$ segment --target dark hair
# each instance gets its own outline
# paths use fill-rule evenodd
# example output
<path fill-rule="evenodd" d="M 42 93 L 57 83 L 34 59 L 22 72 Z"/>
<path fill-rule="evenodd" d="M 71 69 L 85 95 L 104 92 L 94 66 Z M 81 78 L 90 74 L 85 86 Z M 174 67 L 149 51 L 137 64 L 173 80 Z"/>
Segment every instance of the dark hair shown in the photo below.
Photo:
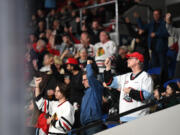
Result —
<path fill-rule="evenodd" d="M 173 92 L 172 95 L 175 95 L 177 90 L 178 92 L 179 90 L 178 85 L 174 82 L 168 84 L 171 88 Z"/>
<path fill-rule="evenodd" d="M 107 35 L 109 40 L 111 39 L 109 32 L 103 30 L 99 33 L 103 32 Z"/>
<path fill-rule="evenodd" d="M 156 90 L 160 93 L 164 91 L 164 88 L 160 85 L 156 85 L 154 88 L 154 90 Z"/>
<path fill-rule="evenodd" d="M 59 87 L 60 92 L 63 94 L 66 99 L 69 97 L 69 90 L 70 90 L 68 85 L 65 84 L 60 82 L 57 82 L 57 87 Z"/>
<path fill-rule="evenodd" d="M 73 70 L 77 70 L 80 71 L 81 70 L 78 64 L 77 65 L 73 64 L 69 64 L 72 66 L 73 66 Z"/>
<path fill-rule="evenodd" d="M 44 54 L 48 56 L 48 58 L 53 58 L 54 57 L 53 54 L 49 53 L 46 53 L 48 54 Z"/>
<path fill-rule="evenodd" d="M 96 19 L 93 19 L 92 24 L 94 22 L 98 22 L 98 23 L 100 22 Z"/>
<path fill-rule="evenodd" d="M 52 76 L 46 73 L 40 72 L 36 74 L 36 77 L 42 77 L 42 80 L 40 84 L 39 83 L 40 93 L 42 96 L 47 98 L 47 90 L 52 89 L 53 91 L 56 87 L 56 78 L 55 78 Z"/>
<path fill-rule="evenodd" d="M 66 37 L 70 38 L 69 34 L 68 33 L 64 33 L 63 32 L 62 37 Z"/>

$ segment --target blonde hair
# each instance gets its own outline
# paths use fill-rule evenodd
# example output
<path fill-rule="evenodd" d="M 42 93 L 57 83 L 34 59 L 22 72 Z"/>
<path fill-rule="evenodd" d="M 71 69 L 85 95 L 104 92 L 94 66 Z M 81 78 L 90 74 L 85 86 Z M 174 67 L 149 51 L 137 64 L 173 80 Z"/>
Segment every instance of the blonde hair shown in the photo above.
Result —
<path fill-rule="evenodd" d="M 61 56 L 54 56 L 54 64 L 57 64 L 62 65 L 63 63 L 60 57 Z"/>

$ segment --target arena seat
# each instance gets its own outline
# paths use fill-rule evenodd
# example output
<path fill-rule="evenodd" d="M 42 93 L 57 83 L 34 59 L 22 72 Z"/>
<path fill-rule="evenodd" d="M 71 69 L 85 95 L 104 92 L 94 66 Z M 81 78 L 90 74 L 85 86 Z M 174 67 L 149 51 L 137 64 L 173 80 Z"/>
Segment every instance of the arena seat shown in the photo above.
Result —
<path fill-rule="evenodd" d="M 165 89 L 166 87 L 169 83 L 175 82 L 176 84 L 179 80 L 180 83 L 180 78 L 176 79 L 170 80 L 166 82 L 165 82 L 163 86 L 164 86 Z"/>
<path fill-rule="evenodd" d="M 147 71 L 151 76 L 153 74 L 160 75 L 161 70 L 160 67 L 154 67 L 156 68 L 152 68 Z"/>

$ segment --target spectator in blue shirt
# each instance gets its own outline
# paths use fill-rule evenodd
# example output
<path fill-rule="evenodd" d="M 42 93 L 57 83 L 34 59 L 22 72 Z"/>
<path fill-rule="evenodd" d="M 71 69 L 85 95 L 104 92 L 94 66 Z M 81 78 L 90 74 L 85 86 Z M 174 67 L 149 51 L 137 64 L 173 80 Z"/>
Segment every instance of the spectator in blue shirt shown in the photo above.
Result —
<path fill-rule="evenodd" d="M 167 70 L 167 58 L 166 54 L 168 50 L 168 37 L 169 35 L 166 29 L 165 22 L 162 18 L 161 15 L 161 10 L 157 9 L 156 8 L 153 12 L 153 19 L 149 24 L 145 25 L 142 24 L 141 20 L 137 14 L 134 14 L 137 19 L 138 26 L 142 29 L 148 32 L 148 46 L 149 48 L 152 52 L 152 67 L 159 67 L 159 65 L 162 69 Z M 165 71 L 164 72 L 165 74 Z"/>
<path fill-rule="evenodd" d="M 84 73 L 83 76 L 82 82 L 85 88 L 85 93 L 82 100 L 80 113 L 80 117 L 81 123 L 83 126 L 88 125 L 91 123 L 101 119 L 102 113 L 102 97 L 103 87 L 99 81 L 95 78 L 92 67 L 92 61 L 90 60 L 87 61 L 87 65 L 86 67 L 87 73 Z M 80 134 L 87 135 L 91 135 L 95 133 L 99 132 L 103 129 L 102 125 L 98 125 L 98 126 L 90 128 L 84 131 Z"/>

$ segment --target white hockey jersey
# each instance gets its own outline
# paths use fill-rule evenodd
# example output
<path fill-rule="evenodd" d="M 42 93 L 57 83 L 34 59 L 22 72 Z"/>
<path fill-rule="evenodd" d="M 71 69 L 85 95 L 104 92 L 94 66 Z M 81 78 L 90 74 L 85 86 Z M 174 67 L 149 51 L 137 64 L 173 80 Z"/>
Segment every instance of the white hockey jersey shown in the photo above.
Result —
<path fill-rule="evenodd" d="M 91 44 L 90 43 L 88 49 L 87 47 L 88 56 L 93 57 L 95 56 L 94 46 Z M 76 47 L 79 52 L 82 48 L 84 48 L 82 44 L 76 44 Z"/>
<path fill-rule="evenodd" d="M 95 44 L 94 48 L 95 52 L 95 60 L 97 65 L 99 69 L 99 72 L 102 73 L 104 72 L 105 68 L 104 61 L 108 58 L 112 57 L 115 53 L 117 49 L 116 44 L 112 41 L 110 40 L 104 44 L 100 42 L 96 44 Z"/>
<path fill-rule="evenodd" d="M 143 72 L 138 75 L 135 79 L 131 80 L 131 74 L 133 73 L 129 73 L 122 75 L 117 76 L 113 78 L 113 81 L 110 87 L 115 88 L 121 90 L 119 104 L 119 113 L 122 113 L 127 111 L 141 106 L 146 104 L 149 101 L 140 102 L 142 101 L 137 101 L 133 99 L 127 94 L 124 93 L 123 89 L 129 87 L 139 91 L 146 91 L 146 93 L 150 93 L 152 96 L 153 86 L 153 82 L 151 77 L 147 73 L 143 71 Z M 145 115 L 148 114 L 149 110 L 150 109 L 144 109 L 126 116 L 120 118 L 121 121 L 128 121 L 133 120 L 137 118 Z"/>
<path fill-rule="evenodd" d="M 73 107 L 70 103 L 69 101 L 66 101 L 60 104 L 59 101 L 50 101 L 46 100 L 47 105 L 46 106 L 46 113 L 49 113 L 52 117 L 56 112 L 57 116 L 57 119 L 58 117 L 55 127 L 54 126 L 50 124 L 49 131 L 49 133 L 60 133 L 65 134 L 69 131 L 71 130 L 72 126 L 73 125 L 75 120 L 74 115 L 75 112 Z M 36 101 L 36 104 L 39 110 L 44 110 L 44 107 L 45 99 L 41 97 L 41 98 Z"/>

